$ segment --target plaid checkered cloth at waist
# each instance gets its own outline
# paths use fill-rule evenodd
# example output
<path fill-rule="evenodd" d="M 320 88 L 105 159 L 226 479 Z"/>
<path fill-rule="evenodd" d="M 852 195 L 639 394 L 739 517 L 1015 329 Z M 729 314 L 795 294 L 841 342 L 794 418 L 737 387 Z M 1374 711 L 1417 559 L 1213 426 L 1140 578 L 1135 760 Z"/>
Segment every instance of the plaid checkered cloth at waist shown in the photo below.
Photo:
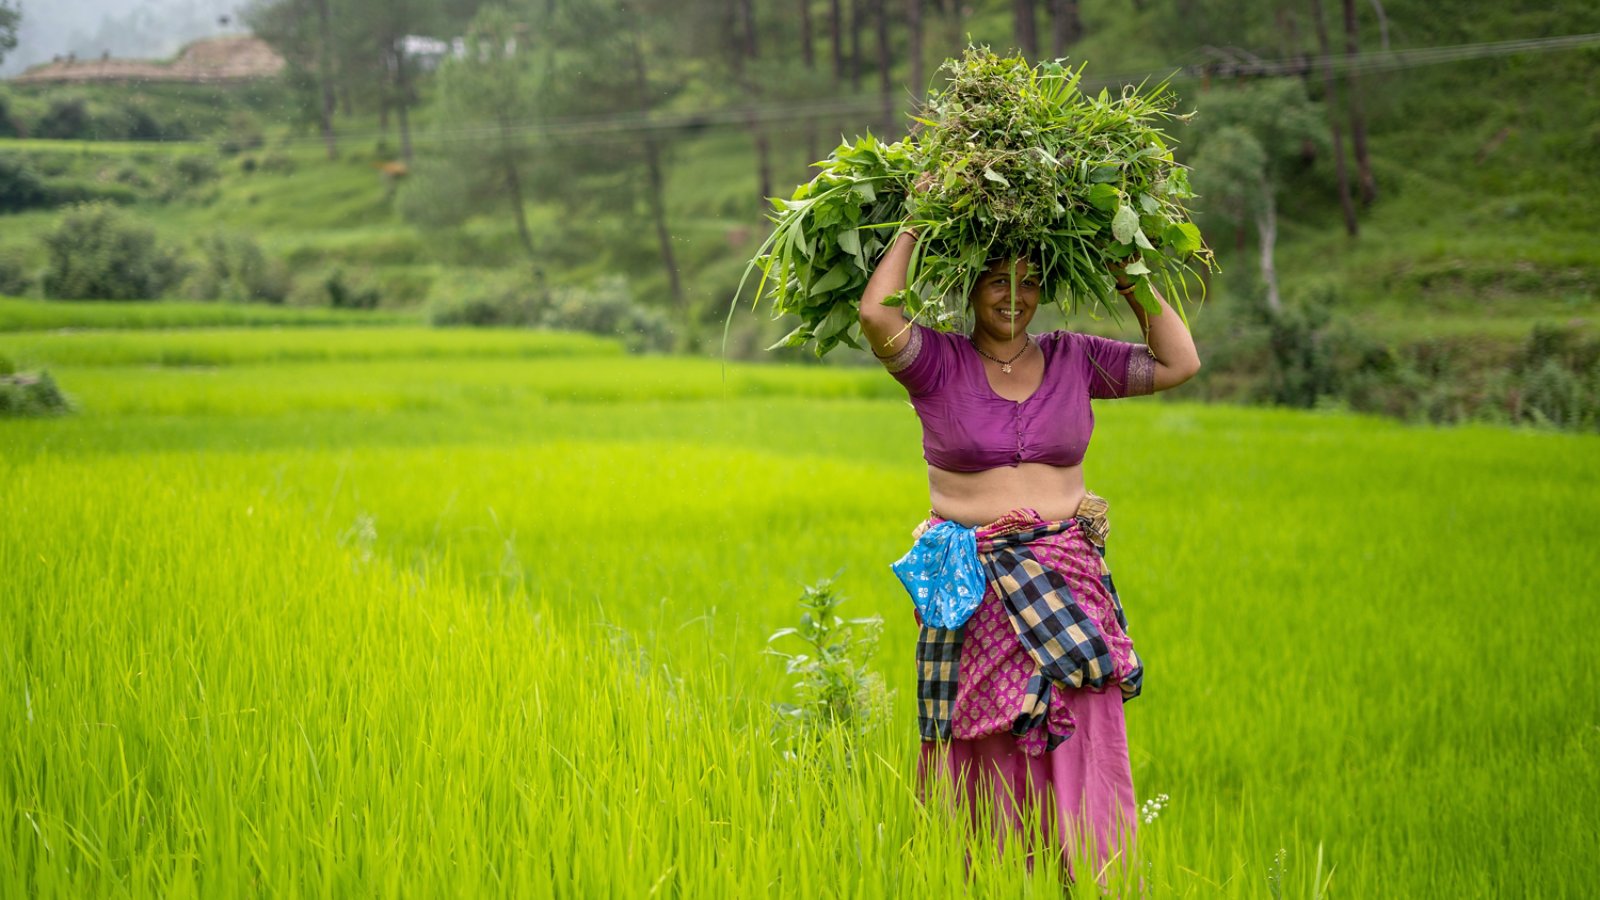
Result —
<path fill-rule="evenodd" d="M 979 541 L 979 557 L 992 585 L 1004 603 L 1022 645 L 1034 663 L 1021 708 L 1011 730 L 1016 736 L 1047 725 L 1052 686 L 1104 688 L 1115 676 L 1113 657 L 1099 626 L 1074 597 L 1065 577 L 1041 564 L 1027 545 L 1078 526 L 1100 556 L 1100 581 L 1109 593 L 1118 624 L 1126 634 L 1127 622 L 1104 560 L 1104 542 L 1109 533 L 1106 501 L 1090 493 L 1074 519 L 1033 523 L 1028 526 L 996 529 Z M 919 726 L 923 740 L 950 740 L 958 683 L 960 657 L 965 628 L 945 629 L 922 626 L 916 653 L 918 669 Z M 1118 682 L 1125 701 L 1138 695 L 1142 687 L 1143 667 L 1135 655 L 1132 670 L 1124 673 Z M 1057 747 L 1071 736 L 1052 732 L 1047 735 L 1047 750 Z"/>

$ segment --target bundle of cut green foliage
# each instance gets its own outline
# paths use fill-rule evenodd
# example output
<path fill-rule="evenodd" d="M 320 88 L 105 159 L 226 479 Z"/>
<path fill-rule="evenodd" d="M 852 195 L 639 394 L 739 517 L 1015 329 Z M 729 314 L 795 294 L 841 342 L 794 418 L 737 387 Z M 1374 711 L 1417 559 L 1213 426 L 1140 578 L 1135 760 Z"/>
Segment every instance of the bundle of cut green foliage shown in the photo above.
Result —
<path fill-rule="evenodd" d="M 820 173 L 775 205 L 774 230 L 745 272 L 762 271 L 756 297 L 768 296 L 776 318 L 793 313 L 802 323 L 775 346 L 799 347 L 811 342 L 819 357 L 840 343 L 859 348 L 855 328 L 859 300 L 877 259 L 901 229 L 913 229 L 919 236 L 909 269 L 907 288 L 891 299 L 917 320 L 945 331 L 962 327 L 970 288 L 992 259 L 1027 258 L 1039 275 L 1046 297 L 1068 315 L 1111 303 L 1117 268 L 1135 283 L 1135 296 L 1146 310 L 1158 309 L 1152 286 L 1181 301 L 1198 266 L 1212 267 L 1212 257 L 1184 203 L 1193 197 L 1186 169 L 1175 161 L 1162 123 L 1186 118 L 1171 111 L 1176 100 L 1166 84 L 1087 94 L 1080 90 L 1083 66 L 1071 70 L 1058 61 L 1032 66 L 1021 58 L 1001 58 L 984 48 L 969 48 L 963 57 L 945 62 L 950 81 L 917 117 L 917 133 L 889 144 L 868 136 L 840 146 L 819 165 Z"/>

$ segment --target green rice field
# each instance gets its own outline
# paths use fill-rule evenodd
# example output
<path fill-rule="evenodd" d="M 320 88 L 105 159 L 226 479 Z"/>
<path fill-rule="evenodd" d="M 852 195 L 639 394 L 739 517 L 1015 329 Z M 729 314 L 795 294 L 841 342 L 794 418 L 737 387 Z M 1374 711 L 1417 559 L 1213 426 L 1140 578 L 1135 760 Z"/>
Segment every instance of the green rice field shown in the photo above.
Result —
<path fill-rule="evenodd" d="M 0 897 L 994 897 L 1591 897 L 1600 883 L 1600 566 L 1600 438 L 1491 428 L 1422 429 L 1374 419 L 1136 400 L 1100 403 L 1088 484 L 1112 502 L 1110 560 L 1147 671 L 1145 695 L 1126 706 L 1139 799 L 1168 798 L 1141 827 L 1133 873 L 1064 884 L 1054 865 L 1026 866 L 1018 841 L 999 849 L 917 795 L 912 613 L 889 568 L 928 506 L 917 421 L 894 381 L 872 368 L 764 367 L 625 355 L 606 341 L 537 332 L 463 332 L 341 323 L 205 321 L 203 328 L 58 328 L 39 315 L 0 334 L 0 357 L 49 371 L 78 408 L 69 417 L 0 420 Z M 772 708 L 794 694 L 767 636 L 797 621 L 801 588 L 837 573 L 846 616 L 882 615 L 885 635 L 871 664 L 893 692 L 888 719 L 858 736 L 833 730 L 795 753 Z"/>

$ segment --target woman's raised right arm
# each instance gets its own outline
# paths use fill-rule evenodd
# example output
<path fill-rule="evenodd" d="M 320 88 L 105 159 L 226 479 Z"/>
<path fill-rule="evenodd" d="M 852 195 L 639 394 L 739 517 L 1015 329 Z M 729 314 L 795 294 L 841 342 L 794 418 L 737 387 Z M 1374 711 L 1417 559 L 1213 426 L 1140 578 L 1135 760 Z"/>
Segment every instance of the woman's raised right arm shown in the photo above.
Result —
<path fill-rule="evenodd" d="M 859 320 L 862 331 L 875 355 L 885 359 L 904 348 L 911 334 L 911 324 L 903 315 L 899 307 L 885 305 L 884 301 L 906 287 L 908 268 L 916 240 L 915 233 L 902 230 L 878 263 L 871 276 L 859 304 Z"/>

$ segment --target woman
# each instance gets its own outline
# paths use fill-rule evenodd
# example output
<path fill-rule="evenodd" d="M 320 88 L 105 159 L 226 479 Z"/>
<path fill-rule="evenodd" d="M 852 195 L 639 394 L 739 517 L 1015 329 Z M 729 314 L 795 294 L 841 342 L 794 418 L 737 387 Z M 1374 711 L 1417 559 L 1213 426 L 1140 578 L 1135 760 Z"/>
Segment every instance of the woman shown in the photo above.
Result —
<path fill-rule="evenodd" d="M 1063 331 L 1034 336 L 1027 331 L 1042 292 L 1027 260 L 995 259 L 978 280 L 969 298 L 974 326 L 971 336 L 943 334 L 909 322 L 884 300 L 904 288 L 916 236 L 903 231 L 875 269 L 860 304 L 860 324 L 876 355 L 907 389 L 922 423 L 933 516 L 917 530 L 915 546 L 895 567 L 916 602 L 921 630 L 917 651 L 923 775 L 937 769 L 953 782 L 975 821 L 988 818 L 1030 836 L 1040 827 L 1047 842 L 1056 842 L 1070 875 L 1069 853 L 1088 844 L 1099 862 L 1130 858 L 1136 811 L 1121 704 L 1139 692 L 1142 672 L 1104 559 L 1105 503 L 1085 488 L 1082 462 L 1093 425 L 1089 399 L 1131 396 L 1172 388 L 1194 376 L 1201 365 L 1189 330 L 1163 299 L 1158 314 L 1147 315 L 1121 270 L 1112 273 L 1148 341 L 1141 345 Z"/>

